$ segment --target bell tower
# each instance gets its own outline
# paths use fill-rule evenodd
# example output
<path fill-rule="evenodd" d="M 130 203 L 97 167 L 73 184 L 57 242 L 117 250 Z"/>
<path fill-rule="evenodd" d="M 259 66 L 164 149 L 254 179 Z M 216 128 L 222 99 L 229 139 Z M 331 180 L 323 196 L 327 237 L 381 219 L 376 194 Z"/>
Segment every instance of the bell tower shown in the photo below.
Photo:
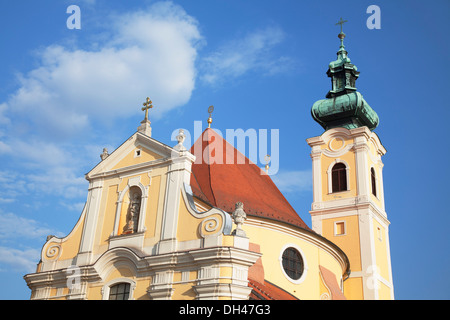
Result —
<path fill-rule="evenodd" d="M 306 139 L 312 149 L 311 153 L 313 173 L 313 201 L 311 209 L 312 225 L 313 230 L 339 246 L 349 258 L 351 271 L 344 281 L 344 295 L 349 299 L 394 299 L 388 228 L 390 223 L 385 210 L 382 156 L 387 152 L 374 130 L 378 126 L 379 120 L 377 115 L 354 86 L 359 75 L 356 66 L 351 63 L 344 45 L 345 35 L 342 30 L 342 24 L 347 21 L 340 19 L 341 31 L 338 36 L 340 40 L 340 46 L 336 60 L 331 62 L 326 74 L 331 78 L 332 86 L 325 99 L 314 102 L 311 111 L 313 119 L 319 123 L 325 131 L 322 135 Z"/>

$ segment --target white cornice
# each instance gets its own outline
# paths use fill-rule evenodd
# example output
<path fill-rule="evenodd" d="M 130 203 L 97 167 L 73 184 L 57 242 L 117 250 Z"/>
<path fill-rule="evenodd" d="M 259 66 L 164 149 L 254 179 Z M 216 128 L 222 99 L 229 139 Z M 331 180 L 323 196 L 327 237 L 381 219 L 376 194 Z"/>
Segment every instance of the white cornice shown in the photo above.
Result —
<path fill-rule="evenodd" d="M 90 172 L 85 175 L 86 179 L 90 180 L 94 178 L 113 175 L 118 173 L 131 171 L 145 167 L 149 165 L 152 167 L 163 164 L 171 158 L 176 159 L 180 157 L 194 157 L 187 150 L 177 150 L 139 132 L 136 132 L 116 149 L 105 159 L 96 165 Z M 138 146 L 141 146 L 159 155 L 162 159 L 152 161 L 115 170 L 109 169 L 113 167 L 122 159 L 124 153 L 127 153 Z"/>
<path fill-rule="evenodd" d="M 129 166 L 122 168 L 101 172 L 91 175 L 86 175 L 86 180 L 91 180 L 101 178 L 107 178 L 115 176 L 121 177 L 128 176 L 136 174 L 140 174 L 156 168 L 156 167 L 163 166 L 167 165 L 171 163 L 171 158 L 163 158 L 147 162 Z"/>
<path fill-rule="evenodd" d="M 306 140 L 309 146 L 313 148 L 321 146 L 328 143 L 332 138 L 339 137 L 352 138 L 356 138 L 360 137 L 365 141 L 371 140 L 376 148 L 378 155 L 382 156 L 386 153 L 386 149 L 385 149 L 376 133 L 371 131 L 365 126 L 363 127 L 355 128 L 349 130 L 345 128 L 334 128 L 326 131 L 320 136 L 313 137 Z"/>
<path fill-rule="evenodd" d="M 309 212 L 312 217 L 317 216 L 326 215 L 331 218 L 338 217 L 345 215 L 349 216 L 352 215 L 358 215 L 364 210 L 372 212 L 376 218 L 383 222 L 386 226 L 390 224 L 390 222 L 387 218 L 387 214 L 377 206 L 371 201 L 362 201 L 361 197 L 353 197 L 353 198 L 333 200 L 325 202 L 317 203 L 313 203 L 312 207 L 313 209 Z"/>

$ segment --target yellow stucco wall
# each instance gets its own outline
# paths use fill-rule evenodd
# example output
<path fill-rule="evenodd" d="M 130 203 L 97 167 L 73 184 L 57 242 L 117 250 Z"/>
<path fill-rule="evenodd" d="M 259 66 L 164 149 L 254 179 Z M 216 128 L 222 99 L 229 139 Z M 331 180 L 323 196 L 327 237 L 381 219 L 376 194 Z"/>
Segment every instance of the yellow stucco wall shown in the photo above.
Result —
<path fill-rule="evenodd" d="M 117 202 L 119 199 L 119 193 L 126 189 L 129 179 L 136 177 L 136 175 L 121 179 L 117 178 L 106 179 L 104 182 L 100 211 L 96 235 L 101 235 L 96 238 L 94 250 L 94 254 L 100 254 L 107 250 L 110 236 L 113 232 L 116 218 Z M 162 211 L 163 197 L 165 190 L 165 176 L 167 169 L 163 168 L 156 168 L 151 174 L 145 173 L 139 175 L 141 184 L 145 186 L 149 185 L 147 201 L 145 222 L 145 240 L 147 245 L 157 242 L 159 234 L 161 219 L 160 215 Z M 117 231 L 119 235 L 123 233 L 123 230 L 126 223 L 126 216 L 128 208 L 128 200 L 129 189 L 124 195 L 121 209 L 119 226 Z"/>
<path fill-rule="evenodd" d="M 44 259 L 52 261 L 55 260 L 64 260 L 73 259 L 77 254 L 79 250 L 85 219 L 85 214 L 82 214 L 80 218 L 75 226 L 69 234 L 69 235 L 62 239 L 62 242 L 56 241 L 51 241 L 45 244 L 43 248 Z M 49 256 L 46 254 L 53 249 L 59 251 L 55 255 Z"/>
<path fill-rule="evenodd" d="M 375 251 L 375 255 L 380 275 L 385 279 L 389 280 L 390 276 L 389 273 L 388 258 L 388 254 L 386 238 L 386 231 L 384 227 L 375 219 L 373 219 L 373 230 Z"/>
<path fill-rule="evenodd" d="M 130 152 L 124 157 L 112 168 L 113 170 L 130 166 L 156 160 L 162 158 L 161 156 L 145 148 L 141 147 L 137 147 L 131 152 Z M 136 151 L 140 150 L 140 156 L 136 156 Z"/>
<path fill-rule="evenodd" d="M 173 300 L 194 300 L 196 297 L 196 293 L 193 287 L 196 285 L 196 281 L 198 274 L 198 270 L 192 270 L 190 271 L 185 271 L 189 273 L 187 281 L 183 281 L 182 276 L 182 272 L 175 272 L 173 278 L 173 289 L 174 291 L 172 297 Z"/>
<path fill-rule="evenodd" d="M 338 261 L 327 251 L 310 241 L 295 235 L 295 233 L 290 232 L 283 228 L 261 227 L 245 222 L 244 229 L 251 242 L 256 243 L 260 246 L 260 250 L 262 254 L 262 261 L 264 268 L 264 275 L 265 279 L 277 285 L 300 299 L 319 299 L 324 290 L 321 284 L 319 265 L 324 266 L 336 275 L 338 284 L 344 271 Z M 281 259 L 282 253 L 289 245 L 299 250 L 304 260 L 305 267 L 304 276 L 301 277 L 302 281 L 298 284 L 294 283 L 284 274 Z M 252 217 L 257 222 L 258 218 Z"/>
<path fill-rule="evenodd" d="M 100 255 L 108 249 L 109 239 L 113 232 L 116 218 L 117 202 L 119 199 L 119 193 L 126 188 L 129 180 L 137 176 L 137 175 L 120 178 L 116 176 L 106 178 L 103 182 L 102 191 L 93 250 L 93 255 Z M 158 167 L 150 173 L 145 172 L 139 175 L 141 184 L 149 187 L 145 224 L 146 231 L 145 236 L 146 245 L 157 243 L 159 234 L 166 179 L 167 167 Z M 44 246 L 43 250 L 44 254 L 51 247 L 55 254 L 50 257 L 43 256 L 48 260 L 57 261 L 71 260 L 78 254 L 80 246 L 84 225 L 85 215 L 84 211 L 79 220 L 72 231 L 64 239 L 57 241 L 51 241 Z M 115 169 L 147 161 L 151 161 L 162 157 L 144 148 L 136 148 L 130 152 L 114 167 Z M 127 208 L 127 201 L 124 201 L 122 207 L 119 226 L 118 230 L 120 235 L 125 224 Z M 135 158 L 134 155 L 137 149 L 141 150 L 141 156 Z M 127 195 L 123 197 L 126 199 Z"/>
<path fill-rule="evenodd" d="M 364 299 L 363 288 L 363 279 L 360 277 L 352 277 L 344 281 L 344 294 L 348 300 L 362 300 Z"/>
<path fill-rule="evenodd" d="M 344 251 L 349 259 L 352 271 L 361 271 L 361 255 L 359 227 L 359 223 L 358 216 L 344 216 L 342 217 L 327 219 L 322 220 L 322 235 L 334 243 Z M 336 222 L 345 222 L 345 234 L 341 235 L 335 235 L 334 227 Z"/>
<path fill-rule="evenodd" d="M 185 283 L 178 283 L 173 285 L 173 287 L 174 291 L 172 296 L 172 300 L 194 300 L 196 297 L 196 293 L 193 287 L 194 285 L 195 287 L 195 281 L 191 281 L 193 282 Z"/>
<path fill-rule="evenodd" d="M 217 233 L 217 230 L 220 230 L 224 223 L 222 216 L 219 214 L 215 214 L 208 216 L 202 216 L 198 218 L 192 215 L 187 208 L 188 204 L 184 200 L 182 193 L 180 193 L 180 200 L 178 220 L 177 239 L 179 242 L 200 239 L 206 236 Z"/>
<path fill-rule="evenodd" d="M 391 300 L 392 298 L 391 293 L 391 289 L 383 283 L 379 281 L 378 282 L 378 286 L 379 290 L 378 291 L 379 299 L 382 300 Z"/>
<path fill-rule="evenodd" d="M 145 225 L 146 230 L 145 235 L 145 239 L 159 237 L 160 227 L 159 229 L 160 224 L 163 206 L 164 197 L 161 196 L 165 194 L 165 186 L 166 178 L 165 180 L 166 170 L 156 170 L 155 174 L 152 178 L 151 184 L 149 188 L 149 194 L 147 202 Z"/>

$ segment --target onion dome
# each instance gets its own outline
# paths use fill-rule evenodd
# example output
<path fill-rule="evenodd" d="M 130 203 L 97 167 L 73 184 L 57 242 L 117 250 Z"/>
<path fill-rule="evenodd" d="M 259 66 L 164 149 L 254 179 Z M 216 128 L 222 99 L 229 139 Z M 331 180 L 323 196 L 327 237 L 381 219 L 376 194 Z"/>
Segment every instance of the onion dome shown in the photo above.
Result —
<path fill-rule="evenodd" d="M 340 22 L 336 23 L 341 25 L 341 31 L 338 35 L 340 42 L 340 47 L 335 61 L 330 62 L 327 74 L 332 80 L 332 88 L 326 95 L 326 99 L 320 100 L 314 103 L 311 110 L 312 117 L 316 121 L 326 130 L 337 127 L 343 127 L 349 129 L 366 126 L 372 131 L 379 125 L 379 119 L 376 113 L 363 98 L 362 94 L 356 91 L 355 83 L 359 76 L 359 72 L 354 64 L 352 64 L 344 45 L 345 34 L 342 30 L 342 25 L 345 21 L 341 18 Z"/>

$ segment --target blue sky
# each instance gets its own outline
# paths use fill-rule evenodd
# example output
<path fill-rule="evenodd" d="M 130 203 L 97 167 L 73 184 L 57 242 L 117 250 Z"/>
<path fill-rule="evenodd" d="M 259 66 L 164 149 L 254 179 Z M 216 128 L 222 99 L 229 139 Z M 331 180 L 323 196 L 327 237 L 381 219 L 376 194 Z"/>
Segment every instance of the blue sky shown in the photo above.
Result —
<path fill-rule="evenodd" d="M 324 131 L 311 117 L 310 108 L 315 101 L 323 99 L 330 88 L 330 82 L 325 73 L 329 62 L 335 59 L 339 45 L 337 21 L 342 17 L 349 21 L 344 26 L 346 48 L 352 61 L 361 73 L 356 86 L 379 116 L 380 123 L 376 131 L 388 153 L 383 157 L 386 209 L 390 222 L 390 241 L 395 295 L 397 299 L 449 299 L 449 215 L 447 186 L 450 176 L 448 167 L 449 149 L 447 121 L 450 115 L 448 100 L 449 44 L 448 40 L 450 3 L 446 1 L 299 1 L 277 0 L 241 1 L 233 0 L 189 1 L 49 0 L 33 1 L 2 1 L 0 6 L 0 240 L 0 299 L 29 299 L 30 293 L 22 276 L 34 270 L 47 235 L 66 236 L 78 220 L 87 195 L 87 182 L 83 176 L 98 163 L 101 151 L 105 147 L 112 151 L 135 132 L 144 115 L 140 108 L 146 97 L 150 96 L 155 107 L 150 111 L 153 137 L 169 145 L 177 144 L 170 138 L 175 129 L 182 128 L 194 133 L 194 121 L 201 121 L 205 129 L 208 105 L 215 105 L 213 127 L 225 132 L 227 128 L 279 130 L 279 171 L 273 178 L 304 221 L 310 225 L 309 211 L 312 199 L 310 150 L 305 140 Z M 366 8 L 373 3 L 381 8 L 381 29 L 368 29 Z M 75 4 L 81 8 L 81 29 L 68 29 L 66 8 Z"/>

